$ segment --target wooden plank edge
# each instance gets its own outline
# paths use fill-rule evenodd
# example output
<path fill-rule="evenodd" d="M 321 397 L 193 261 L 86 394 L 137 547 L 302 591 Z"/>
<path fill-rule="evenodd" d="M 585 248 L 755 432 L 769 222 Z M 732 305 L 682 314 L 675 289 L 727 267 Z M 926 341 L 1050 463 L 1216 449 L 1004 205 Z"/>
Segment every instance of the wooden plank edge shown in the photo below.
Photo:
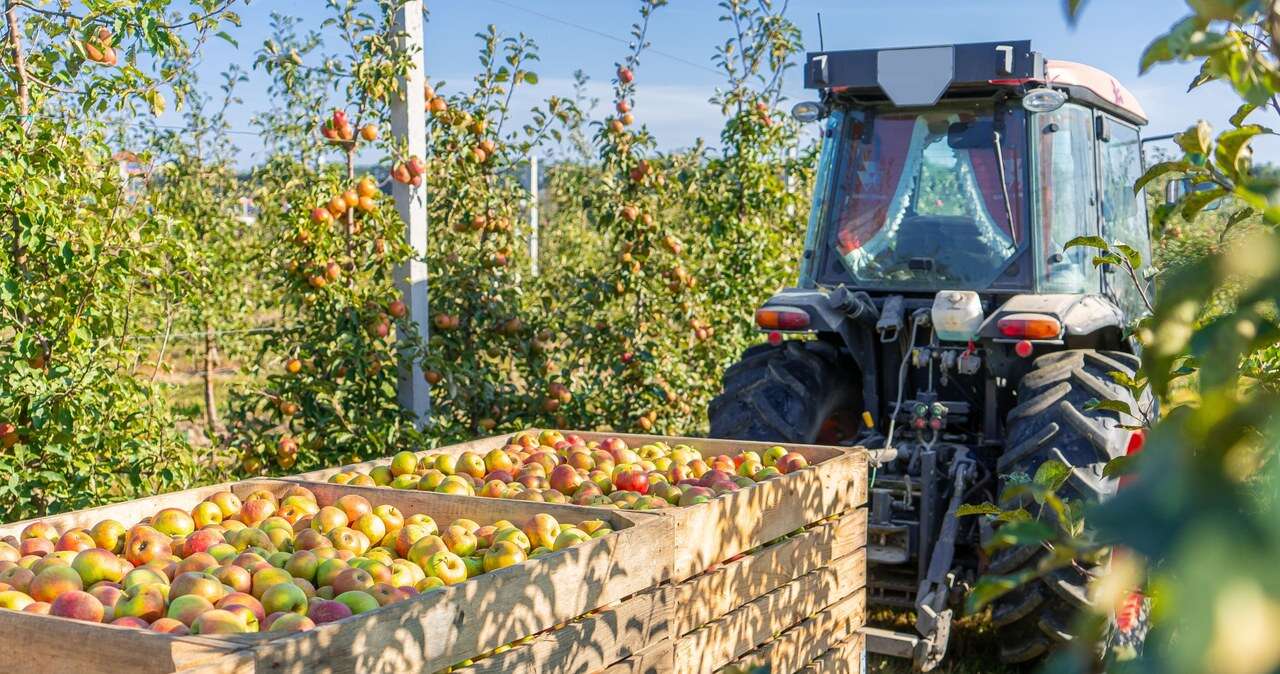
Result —
<path fill-rule="evenodd" d="M 680 637 L 797 578 L 865 547 L 867 518 L 866 508 L 844 513 L 838 520 L 813 525 L 802 533 L 720 566 L 675 586 L 673 633 Z"/>
<path fill-rule="evenodd" d="M 840 599 L 865 587 L 865 557 L 861 552 L 833 562 L 830 566 L 813 571 L 731 612 L 722 618 L 678 639 L 675 652 L 676 670 L 682 673 L 710 673 Z"/>
<path fill-rule="evenodd" d="M 572 674 L 605 670 L 615 664 L 632 657 L 640 657 L 640 665 L 653 659 L 645 654 L 656 645 L 664 644 L 670 652 L 672 640 L 670 636 L 671 594 L 669 586 L 637 594 L 608 609 L 586 616 L 563 627 L 542 634 L 531 642 L 476 661 L 473 665 L 453 670 L 457 674 Z"/>
<path fill-rule="evenodd" d="M 856 632 L 844 641 L 801 669 L 797 674 L 866 674 L 866 660 L 865 635 L 860 632 Z"/>
<path fill-rule="evenodd" d="M 865 621 L 866 593 L 864 588 L 838 600 L 818 613 L 790 628 L 777 637 L 749 652 L 725 667 L 731 671 L 750 672 L 762 667 L 768 667 L 768 671 L 781 674 L 798 671 L 833 648 L 839 647 L 846 639 L 855 634 Z"/>

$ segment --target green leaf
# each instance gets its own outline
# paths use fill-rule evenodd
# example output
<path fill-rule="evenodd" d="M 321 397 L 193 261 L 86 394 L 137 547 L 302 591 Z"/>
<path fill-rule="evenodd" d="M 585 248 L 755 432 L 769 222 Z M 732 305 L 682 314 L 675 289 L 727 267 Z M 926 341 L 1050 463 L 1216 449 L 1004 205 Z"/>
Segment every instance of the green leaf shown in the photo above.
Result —
<path fill-rule="evenodd" d="M 1232 177 L 1248 172 L 1253 154 L 1249 144 L 1253 137 L 1264 132 L 1263 126 L 1255 125 L 1248 125 L 1222 133 L 1218 137 L 1214 155 L 1215 161 L 1220 169 Z"/>
<path fill-rule="evenodd" d="M 1107 243 L 1101 236 L 1078 236 L 1068 241 L 1064 246 L 1064 250 L 1070 249 L 1074 247 L 1084 246 L 1095 248 L 1102 250 L 1110 250 Z"/>
<path fill-rule="evenodd" d="M 1052 539 L 1055 531 L 1046 523 L 1036 520 L 1030 520 L 1007 523 L 995 531 L 988 549 L 994 550 L 1017 546 L 1038 545 Z"/>
<path fill-rule="evenodd" d="M 538 83 L 539 79 L 537 74 L 533 72 L 524 72 L 524 80 L 527 84 L 534 85 Z"/>
<path fill-rule="evenodd" d="M 1182 202 L 1181 214 L 1184 219 L 1189 220 L 1193 219 L 1206 207 L 1213 202 L 1227 195 L 1227 190 L 1221 187 L 1216 187 L 1210 190 L 1196 191 L 1191 193 L 1184 198 Z"/>
<path fill-rule="evenodd" d="M 1133 416 L 1130 406 L 1126 402 L 1112 399 L 1103 400 L 1095 399 L 1091 399 L 1083 405 L 1084 411 L 1110 411 Z"/>
<path fill-rule="evenodd" d="M 1241 127 L 1245 119 L 1253 112 L 1259 108 L 1259 106 L 1249 103 L 1244 103 L 1239 107 L 1237 111 L 1229 120 L 1232 125 L 1236 127 Z"/>
<path fill-rule="evenodd" d="M 1033 479 L 1033 483 L 1051 491 L 1055 491 L 1065 483 L 1071 474 L 1071 468 L 1062 462 L 1055 459 L 1051 459 L 1044 462 L 1038 467 Z"/>
<path fill-rule="evenodd" d="M 980 578 L 969 593 L 966 599 L 966 610 L 970 615 L 981 611 L 992 602 L 1018 587 L 1029 579 L 1022 575 L 1004 576 L 987 575 Z"/>
<path fill-rule="evenodd" d="M 1140 268 L 1143 262 L 1141 253 L 1131 246 L 1121 242 L 1116 242 L 1114 248 L 1122 254 L 1128 262 L 1131 268 L 1136 270 Z"/>
<path fill-rule="evenodd" d="M 1186 131 L 1176 136 L 1174 140 L 1188 155 L 1208 155 L 1212 142 L 1212 128 L 1206 121 L 1200 120 L 1197 124 Z"/>
<path fill-rule="evenodd" d="M 1132 474 L 1135 470 L 1135 461 L 1139 455 L 1127 455 L 1114 458 L 1106 463 L 1103 472 L 1103 478 L 1114 478 L 1119 476 Z"/>
<path fill-rule="evenodd" d="M 1171 172 L 1183 172 L 1191 170 L 1192 166 L 1184 160 L 1157 163 L 1149 168 L 1136 182 L 1133 189 L 1135 194 L 1141 190 L 1154 179 Z"/>
<path fill-rule="evenodd" d="M 977 515 L 999 515 L 1004 512 L 1000 507 L 990 503 L 983 503 L 981 504 L 961 504 L 957 510 L 957 517 Z"/>

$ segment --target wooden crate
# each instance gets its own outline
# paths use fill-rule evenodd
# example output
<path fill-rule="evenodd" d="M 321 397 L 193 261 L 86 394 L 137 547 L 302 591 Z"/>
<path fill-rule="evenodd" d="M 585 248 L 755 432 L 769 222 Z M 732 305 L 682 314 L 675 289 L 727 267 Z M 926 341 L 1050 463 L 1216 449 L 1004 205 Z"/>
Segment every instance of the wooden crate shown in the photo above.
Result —
<path fill-rule="evenodd" d="M 721 562 L 832 515 L 856 508 L 865 502 L 867 491 L 867 458 L 865 452 L 825 446 L 783 444 L 787 449 L 803 454 L 810 463 L 810 468 L 763 482 L 701 504 L 657 511 L 672 519 L 674 529 L 675 561 L 672 581 L 679 582 L 692 577 Z M 618 436 L 632 446 L 657 441 L 688 444 L 697 448 L 706 456 L 734 453 L 739 450 L 762 451 L 776 443 L 577 431 L 561 431 L 580 435 L 589 442 Z M 469 450 L 481 454 L 509 443 L 518 434 L 508 433 L 430 450 L 436 453 L 460 454 Z M 363 463 L 303 473 L 286 479 L 322 482 L 340 472 L 355 470 L 366 472 L 377 466 L 390 464 L 390 457 Z"/>
<path fill-rule="evenodd" d="M 667 519 L 617 510 L 324 484 L 309 484 L 321 505 L 328 505 L 344 494 L 359 493 L 375 504 L 392 504 L 408 515 L 423 512 L 444 523 L 463 516 L 478 520 L 522 520 L 542 511 L 566 522 L 600 518 L 614 526 L 614 533 L 553 554 L 490 573 L 358 616 L 301 633 L 240 635 L 229 637 L 176 637 L 104 625 L 96 625 L 0 610 L 0 656 L 14 667 L 5 671 L 75 672 L 122 671 L 154 672 L 181 671 L 193 674 L 268 672 L 431 672 L 555 626 L 658 585 L 669 574 L 673 561 L 671 524 Z M 131 524 L 163 507 L 190 508 L 211 494 L 228 489 L 241 496 L 263 487 L 279 494 L 297 482 L 252 480 L 150 498 L 44 519 L 62 529 L 112 518 Z M 0 536 L 18 533 L 28 521 L 0 527 Z"/>
<path fill-rule="evenodd" d="M 708 672 L 753 662 L 769 665 L 774 673 L 795 672 L 844 641 L 865 623 L 865 555 L 866 509 L 857 509 L 814 525 L 798 534 L 788 536 L 683 582 L 667 584 L 631 598 L 604 613 L 539 637 L 536 641 L 458 671 L 468 674 L 495 674 L 499 672 L 558 673 L 607 671 L 616 674 L 652 674 Z"/>

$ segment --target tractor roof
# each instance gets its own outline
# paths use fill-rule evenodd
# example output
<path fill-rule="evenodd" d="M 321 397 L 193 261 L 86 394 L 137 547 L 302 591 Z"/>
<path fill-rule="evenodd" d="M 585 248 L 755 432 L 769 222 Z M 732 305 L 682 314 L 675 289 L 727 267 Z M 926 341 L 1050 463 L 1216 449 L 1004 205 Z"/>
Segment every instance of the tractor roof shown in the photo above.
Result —
<path fill-rule="evenodd" d="M 812 52 L 807 54 L 804 72 L 805 86 L 833 94 L 872 100 L 886 98 L 899 107 L 931 106 L 944 96 L 1011 88 L 1019 90 L 1042 84 L 1065 90 L 1071 97 L 1104 109 L 1138 124 L 1146 124 L 1146 115 L 1136 98 L 1113 77 L 1096 68 L 1072 62 L 1049 60 L 1032 50 L 1030 40 L 902 48 Z"/>

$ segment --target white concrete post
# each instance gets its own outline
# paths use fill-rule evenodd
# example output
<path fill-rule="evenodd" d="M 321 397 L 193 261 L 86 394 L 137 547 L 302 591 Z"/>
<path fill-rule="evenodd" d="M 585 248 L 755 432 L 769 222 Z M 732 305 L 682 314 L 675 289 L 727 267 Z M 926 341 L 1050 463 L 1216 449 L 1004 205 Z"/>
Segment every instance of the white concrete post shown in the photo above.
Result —
<path fill-rule="evenodd" d="M 530 237 L 529 244 L 532 275 L 537 276 L 539 272 L 539 188 L 538 158 L 536 154 L 532 154 L 529 159 L 530 175 L 530 198 L 529 205 Z"/>
<path fill-rule="evenodd" d="M 394 137 L 406 146 L 406 156 L 426 157 L 423 0 L 407 0 L 397 13 L 396 22 L 400 50 L 411 55 L 412 65 L 402 80 L 402 98 L 393 101 L 391 108 L 391 126 Z M 426 183 L 418 188 L 392 180 L 392 191 L 399 214 L 406 224 L 406 240 L 415 252 L 414 258 L 397 269 L 396 280 L 410 319 L 414 322 L 424 343 L 429 335 L 428 275 L 426 266 L 427 234 Z M 423 428 L 429 420 L 430 410 L 429 386 L 424 377 L 419 353 L 418 358 L 402 357 L 398 367 L 398 399 L 401 406 L 412 415 L 418 428 Z"/>

